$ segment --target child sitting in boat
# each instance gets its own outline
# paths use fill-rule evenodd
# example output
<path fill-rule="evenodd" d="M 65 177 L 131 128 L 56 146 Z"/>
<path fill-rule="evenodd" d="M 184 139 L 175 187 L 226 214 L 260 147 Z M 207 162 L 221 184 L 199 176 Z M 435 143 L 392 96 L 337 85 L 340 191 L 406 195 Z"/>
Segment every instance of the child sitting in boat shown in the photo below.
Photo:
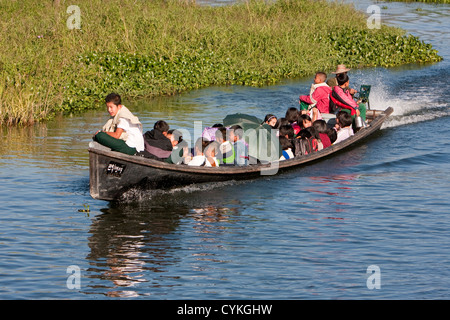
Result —
<path fill-rule="evenodd" d="M 352 127 L 352 118 L 349 113 L 348 113 L 344 111 L 341 111 L 337 113 L 336 118 L 336 124 L 337 138 L 334 143 L 335 144 L 340 142 L 354 135 L 354 133 Z"/>
<path fill-rule="evenodd" d="M 282 127 L 280 126 L 286 125 L 290 125 L 290 124 L 287 120 L 286 118 L 282 117 L 277 119 L 277 124 L 276 122 L 275 129 L 277 130 L 276 135 L 278 138 L 279 134 L 279 129 Z"/>
<path fill-rule="evenodd" d="M 279 129 L 281 126 L 286 125 L 290 125 L 289 121 L 284 117 L 282 117 L 277 119 L 277 124 L 276 122 L 275 128 Z"/>
<path fill-rule="evenodd" d="M 173 129 L 168 131 L 167 137 L 171 141 L 173 148 L 171 153 L 169 157 L 165 160 L 167 163 L 178 164 L 185 163 L 188 158 L 190 154 L 188 144 L 185 140 L 183 140 L 181 132 L 178 130 L 173 130 Z"/>
<path fill-rule="evenodd" d="M 286 112 L 286 113 L 285 117 L 290 124 L 294 130 L 294 134 L 296 135 L 301 129 L 298 123 L 298 119 L 299 115 L 300 114 L 298 109 L 296 108 L 290 107 Z"/>
<path fill-rule="evenodd" d="M 248 147 L 244 140 L 242 139 L 243 137 L 243 131 L 242 127 L 238 125 L 235 125 L 230 127 L 229 134 L 229 141 L 231 142 L 235 152 L 235 156 L 234 163 L 236 165 L 242 166 L 243 165 L 248 165 L 249 156 L 248 155 Z"/>
<path fill-rule="evenodd" d="M 291 125 L 284 125 L 280 127 L 279 131 L 279 135 L 280 137 L 283 136 L 290 140 L 294 139 L 295 135 L 294 130 Z"/>
<path fill-rule="evenodd" d="M 134 155 L 144 150 L 144 141 L 142 135 L 142 125 L 137 117 L 132 114 L 128 108 L 121 104 L 121 98 L 119 94 L 111 93 L 105 99 L 107 109 L 111 117 L 103 127 L 103 128 L 94 135 L 93 140 L 116 151 L 130 155 Z"/>
<path fill-rule="evenodd" d="M 293 147 L 290 139 L 289 139 L 284 136 L 280 136 L 279 138 L 280 146 L 281 150 L 282 148 L 282 153 L 280 158 L 279 159 L 280 161 L 294 158 Z"/>
<path fill-rule="evenodd" d="M 330 140 L 332 146 L 335 141 L 336 141 L 337 137 L 337 132 L 335 128 L 333 126 L 332 128 L 328 128 L 327 132 L 326 132 Z"/>
<path fill-rule="evenodd" d="M 211 143 L 214 143 L 204 138 L 201 137 L 197 139 L 194 148 L 194 157 L 189 161 L 188 166 L 198 166 L 215 167 L 219 167 L 219 162 L 216 158 L 214 152 L 215 152 L 213 147 L 211 147 Z"/>
<path fill-rule="evenodd" d="M 299 123 L 301 130 L 312 126 L 312 120 L 310 116 L 306 114 L 302 114 L 300 115 L 299 116 L 298 123 Z"/>
<path fill-rule="evenodd" d="M 317 72 L 314 79 L 314 83 L 311 85 L 310 94 L 308 95 L 302 95 L 299 97 L 300 109 L 302 114 L 308 114 L 311 118 L 313 122 L 321 118 L 321 113 L 330 113 L 329 106 L 329 96 L 331 92 L 331 88 L 326 84 L 327 74 L 323 72 Z"/>
<path fill-rule="evenodd" d="M 167 136 L 170 128 L 168 124 L 163 120 L 159 120 L 154 124 L 154 128 L 150 131 L 147 131 L 144 135 L 144 140 L 145 150 L 139 154 L 145 157 L 162 161 L 166 160 L 171 154 L 173 147 L 172 143 Z"/>
<path fill-rule="evenodd" d="M 331 146 L 331 142 L 329 137 L 327 133 L 329 128 L 328 128 L 327 124 L 324 120 L 320 119 L 321 120 L 316 120 L 313 124 L 314 129 L 316 130 L 319 135 L 321 143 L 323 148 L 327 148 L 327 147 Z M 319 151 L 321 150 L 319 146 Z"/>
<path fill-rule="evenodd" d="M 277 117 L 275 115 L 271 114 L 267 114 L 265 117 L 265 118 L 263 123 L 268 124 L 270 127 L 275 128 L 277 123 Z"/>
<path fill-rule="evenodd" d="M 230 137 L 227 133 L 227 129 L 224 127 L 220 127 L 216 132 L 216 140 L 219 145 L 219 149 L 217 154 L 216 155 L 221 165 L 233 165 L 235 161 L 235 151 L 232 143 L 226 139 Z"/>

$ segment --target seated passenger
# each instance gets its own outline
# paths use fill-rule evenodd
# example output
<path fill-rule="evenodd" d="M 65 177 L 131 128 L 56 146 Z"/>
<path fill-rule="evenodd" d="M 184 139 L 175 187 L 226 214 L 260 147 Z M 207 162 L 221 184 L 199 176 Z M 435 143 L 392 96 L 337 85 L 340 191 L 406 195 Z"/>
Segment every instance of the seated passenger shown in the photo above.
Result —
<path fill-rule="evenodd" d="M 294 158 L 293 149 L 292 151 L 293 147 L 292 144 L 290 140 L 283 136 L 280 136 L 279 138 L 280 146 L 281 150 L 282 148 L 282 153 L 280 159 L 279 157 L 280 162 L 282 160 L 286 160 Z"/>
<path fill-rule="evenodd" d="M 330 100 L 336 107 L 340 111 L 346 111 L 352 116 L 352 120 L 356 116 L 361 116 L 365 122 L 366 118 L 366 108 L 364 104 L 355 101 L 352 96 L 348 89 L 349 85 L 349 76 L 345 73 L 341 73 L 336 76 L 338 85 L 334 87 L 330 96 Z"/>
<path fill-rule="evenodd" d="M 277 117 L 272 114 L 267 114 L 265 117 L 264 122 L 262 123 L 268 124 L 270 127 L 275 128 L 275 127 L 277 123 Z"/>
<path fill-rule="evenodd" d="M 294 139 L 295 135 L 294 130 L 291 125 L 284 125 L 280 127 L 279 131 L 279 135 L 280 137 L 283 136 L 290 140 Z"/>
<path fill-rule="evenodd" d="M 216 140 L 219 145 L 218 155 L 217 153 L 216 156 L 218 159 L 220 164 L 227 165 L 233 165 L 235 160 L 235 150 L 232 144 L 228 139 L 229 137 L 227 133 L 227 129 L 224 127 L 220 127 L 216 132 Z"/>
<path fill-rule="evenodd" d="M 169 125 L 163 120 L 159 120 L 154 124 L 154 128 L 150 131 L 148 131 L 144 134 L 144 138 L 145 150 L 140 153 L 141 155 L 145 157 L 162 161 L 168 158 L 172 152 L 173 148 L 171 140 L 167 137 L 169 129 Z"/>
<path fill-rule="evenodd" d="M 312 126 L 312 121 L 311 117 L 305 114 L 302 114 L 299 116 L 298 123 L 300 126 L 301 130 Z"/>
<path fill-rule="evenodd" d="M 280 127 L 284 125 L 288 125 L 290 124 L 288 120 L 286 118 L 282 117 L 277 119 L 277 124 L 276 122 L 275 128 L 279 129 Z"/>
<path fill-rule="evenodd" d="M 344 65 L 338 65 L 336 71 L 331 73 L 337 75 L 333 78 L 331 78 L 326 81 L 327 85 L 333 90 L 334 87 L 338 85 L 336 76 L 337 77 L 340 74 L 347 74 L 347 72 L 351 70 Z M 355 89 L 351 88 L 344 88 L 348 90 L 352 96 L 357 92 Z"/>
<path fill-rule="evenodd" d="M 327 147 L 331 146 L 331 142 L 327 133 L 328 129 L 327 123 L 323 120 L 316 120 L 313 124 L 313 126 L 318 133 L 320 137 L 321 143 L 322 141 L 323 148 L 327 148 Z"/>
<path fill-rule="evenodd" d="M 130 155 L 134 155 L 144 150 L 144 141 L 142 135 L 142 125 L 137 117 L 132 114 L 129 109 L 122 105 L 120 95 L 111 92 L 105 99 L 106 106 L 111 117 L 103 127 L 103 128 L 94 135 L 93 140 L 116 151 Z"/>
<path fill-rule="evenodd" d="M 334 144 L 338 143 L 354 135 L 354 133 L 352 127 L 352 120 L 351 115 L 344 111 L 340 111 L 336 116 L 336 120 L 337 138 Z"/>
<path fill-rule="evenodd" d="M 330 113 L 329 106 L 329 96 L 331 92 L 331 88 L 327 85 L 326 81 L 327 77 L 326 73 L 322 72 L 319 72 L 315 74 L 314 82 L 311 86 L 310 93 L 309 95 L 303 95 L 299 97 L 300 109 L 302 114 L 308 114 L 311 118 L 313 122 L 321 118 L 321 113 Z"/>
<path fill-rule="evenodd" d="M 337 137 L 337 130 L 336 132 L 335 128 L 328 128 L 327 132 L 326 132 L 330 140 L 331 144 L 332 144 L 336 141 Z"/>
<path fill-rule="evenodd" d="M 217 160 L 214 155 L 214 148 L 207 148 L 211 143 L 210 141 L 204 138 L 198 138 L 195 144 L 194 149 L 194 157 L 189 161 L 188 166 L 199 166 L 214 167 L 219 166 L 219 162 Z"/>
<path fill-rule="evenodd" d="M 243 137 L 243 129 L 239 125 L 235 125 L 230 127 L 229 134 L 229 139 L 232 144 L 235 151 L 235 157 L 234 164 L 240 166 L 244 165 L 248 165 L 249 156 L 248 155 L 248 147 L 244 140 L 242 139 Z"/>
<path fill-rule="evenodd" d="M 298 121 L 299 114 L 300 114 L 297 108 L 291 107 L 286 112 L 286 113 L 285 117 L 290 124 L 293 127 L 294 131 L 295 136 L 301 129 L 297 121 Z"/>
<path fill-rule="evenodd" d="M 275 126 L 276 131 L 277 129 L 277 133 L 276 134 L 278 138 L 279 135 L 279 130 L 281 126 L 286 125 L 290 125 L 290 124 L 287 120 L 286 118 L 282 117 L 283 118 L 279 118 L 278 117 L 277 122 Z"/>
<path fill-rule="evenodd" d="M 187 159 L 190 154 L 189 153 L 188 143 L 184 140 L 183 140 L 181 132 L 177 130 L 169 130 L 167 136 L 170 140 L 172 144 L 173 148 L 173 149 L 169 157 L 165 160 L 167 163 L 178 164 L 185 163 L 185 159 Z"/>

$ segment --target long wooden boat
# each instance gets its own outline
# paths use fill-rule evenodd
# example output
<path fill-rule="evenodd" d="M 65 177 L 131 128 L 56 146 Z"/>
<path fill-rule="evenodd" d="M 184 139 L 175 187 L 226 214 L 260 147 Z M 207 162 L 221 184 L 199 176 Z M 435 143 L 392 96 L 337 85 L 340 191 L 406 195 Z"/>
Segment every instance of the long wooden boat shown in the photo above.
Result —
<path fill-rule="evenodd" d="M 387 117 L 392 114 L 393 110 L 390 106 L 385 110 L 368 110 L 368 126 L 361 129 L 348 139 L 317 152 L 295 158 L 290 160 L 278 161 L 272 163 L 238 166 L 199 167 L 171 164 L 151 159 L 136 156 L 132 156 L 113 151 L 95 143 L 91 143 L 89 148 L 90 184 L 90 194 L 94 199 L 109 200 L 117 200 L 130 189 L 135 188 L 142 190 L 164 189 L 200 183 L 233 180 L 252 179 L 266 175 L 281 173 L 286 170 L 300 167 L 305 164 L 325 158 L 360 142 L 380 129 Z"/>

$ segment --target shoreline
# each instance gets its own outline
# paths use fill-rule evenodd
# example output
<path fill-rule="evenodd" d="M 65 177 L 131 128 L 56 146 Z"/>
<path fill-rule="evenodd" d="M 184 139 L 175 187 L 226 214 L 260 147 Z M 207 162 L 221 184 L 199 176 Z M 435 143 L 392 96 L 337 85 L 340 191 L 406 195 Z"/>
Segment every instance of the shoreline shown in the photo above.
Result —
<path fill-rule="evenodd" d="M 135 98 L 170 95 L 213 85 L 236 85 L 259 86 L 275 84 L 283 80 L 307 76 L 321 70 L 333 70 L 337 64 L 345 64 L 350 68 L 389 67 L 412 63 L 433 63 L 442 59 L 432 46 L 398 28 L 383 26 L 379 29 L 368 29 L 367 16 L 350 5 L 308 0 L 283 0 L 267 4 L 262 1 L 253 1 L 232 5 L 212 7 L 177 1 L 157 1 L 150 3 L 122 3 L 118 0 L 111 1 L 111 6 L 98 11 L 101 1 L 78 0 L 80 28 L 69 29 L 67 21 L 77 22 L 76 10 L 67 12 L 69 8 L 64 3 L 35 5 L 31 0 L 25 0 L 20 3 L 9 3 L 0 14 L 2 41 L 0 52 L 0 125 L 26 125 L 50 119 L 59 113 L 69 114 L 100 107 L 105 96 L 112 91 L 118 92 L 125 98 Z M 18 19 L 21 26 L 12 18 L 21 12 Z M 340 19 L 342 15 L 350 17 L 344 21 Z"/>

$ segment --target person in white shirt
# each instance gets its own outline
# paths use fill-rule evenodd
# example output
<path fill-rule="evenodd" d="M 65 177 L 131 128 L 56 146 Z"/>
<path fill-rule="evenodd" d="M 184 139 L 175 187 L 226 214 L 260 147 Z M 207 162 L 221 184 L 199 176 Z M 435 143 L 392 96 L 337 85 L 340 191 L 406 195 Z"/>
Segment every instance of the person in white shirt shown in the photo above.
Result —
<path fill-rule="evenodd" d="M 337 138 L 335 142 L 333 144 L 339 143 L 340 142 L 354 135 L 354 133 L 352 127 L 352 118 L 350 114 L 344 111 L 341 111 L 337 113 L 336 118 L 336 125 L 335 127 L 337 131 Z"/>
<path fill-rule="evenodd" d="M 215 167 L 219 167 L 219 162 L 215 155 L 215 148 L 212 144 L 216 143 L 200 137 L 197 140 L 195 144 L 195 152 L 194 156 L 188 163 L 189 166 L 198 166 Z"/>
<path fill-rule="evenodd" d="M 286 160 L 294 158 L 294 155 L 292 151 L 292 144 L 290 140 L 284 136 L 280 136 L 279 138 L 280 146 L 282 150 L 279 160 Z"/>
<path fill-rule="evenodd" d="M 136 153 L 144 150 L 144 143 L 142 125 L 137 117 L 132 114 L 129 109 L 122 105 L 120 95 L 111 92 L 105 99 L 108 112 L 111 117 L 103 127 L 102 130 L 97 131 L 93 138 L 95 141 L 116 151 L 130 155 L 135 155 Z"/>

